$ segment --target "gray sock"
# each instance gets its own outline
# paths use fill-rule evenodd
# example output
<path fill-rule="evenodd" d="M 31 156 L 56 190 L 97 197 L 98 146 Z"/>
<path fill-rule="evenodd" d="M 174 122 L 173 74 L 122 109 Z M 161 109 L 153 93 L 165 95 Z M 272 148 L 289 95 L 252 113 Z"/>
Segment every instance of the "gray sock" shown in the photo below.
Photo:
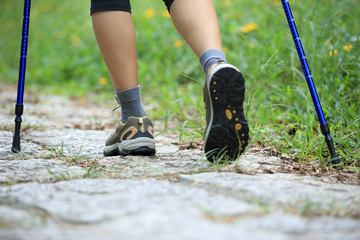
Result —
<path fill-rule="evenodd" d="M 128 89 L 120 91 L 115 91 L 117 97 L 119 101 L 119 103 L 121 107 L 121 122 L 125 123 L 128 119 L 128 117 L 132 116 L 137 117 L 141 117 L 146 116 L 146 112 L 143 107 L 141 100 L 140 91 L 140 87 L 138 84 L 138 86 Z"/>
<path fill-rule="evenodd" d="M 203 68 L 205 74 L 207 74 L 209 68 L 212 64 L 216 63 L 221 59 L 225 61 L 226 62 L 225 54 L 221 50 L 215 49 L 211 49 L 204 51 L 200 56 L 199 61 Z"/>

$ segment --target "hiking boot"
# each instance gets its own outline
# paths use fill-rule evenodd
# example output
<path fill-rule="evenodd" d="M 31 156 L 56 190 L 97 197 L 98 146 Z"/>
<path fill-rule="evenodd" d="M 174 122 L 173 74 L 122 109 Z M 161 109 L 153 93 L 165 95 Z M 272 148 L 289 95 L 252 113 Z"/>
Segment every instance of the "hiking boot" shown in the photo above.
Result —
<path fill-rule="evenodd" d="M 205 132 L 204 148 L 208 160 L 212 162 L 216 161 L 227 155 L 232 160 L 236 160 L 240 154 L 244 151 L 248 143 L 249 135 L 249 127 L 244 113 L 243 104 L 245 92 L 244 79 L 242 75 L 237 68 L 230 64 L 223 62 L 221 59 L 217 64 L 213 64 L 210 68 L 207 75 L 203 92 L 206 110 L 206 120 L 207 124 Z"/>
<path fill-rule="evenodd" d="M 120 122 L 114 134 L 111 135 L 106 141 L 104 151 L 104 156 L 127 155 L 151 155 L 155 154 L 155 150 L 154 129 L 152 123 L 148 117 L 129 117 L 126 123 Z"/>

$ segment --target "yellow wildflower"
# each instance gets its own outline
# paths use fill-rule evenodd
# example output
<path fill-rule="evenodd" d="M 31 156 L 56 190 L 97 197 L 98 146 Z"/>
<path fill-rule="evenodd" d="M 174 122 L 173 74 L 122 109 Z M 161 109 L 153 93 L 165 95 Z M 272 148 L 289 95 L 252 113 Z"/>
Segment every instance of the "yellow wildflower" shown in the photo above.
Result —
<path fill-rule="evenodd" d="M 108 79 L 104 77 L 102 77 L 98 79 L 98 83 L 101 85 L 104 85 L 108 83 Z"/>
<path fill-rule="evenodd" d="M 69 39 L 73 46 L 78 46 L 80 43 L 80 38 L 74 33 L 70 35 L 69 38 Z"/>
<path fill-rule="evenodd" d="M 174 43 L 174 46 L 178 48 L 179 48 L 183 46 L 184 46 L 184 41 L 180 40 L 176 40 Z"/>
<path fill-rule="evenodd" d="M 167 10 L 163 10 L 162 12 L 162 16 L 166 18 L 170 18 L 171 17 L 168 11 Z"/>
<path fill-rule="evenodd" d="M 224 0 L 220 2 L 220 3 L 222 7 L 226 7 L 230 5 L 231 3 L 231 1 L 229 0 Z"/>
<path fill-rule="evenodd" d="M 152 8 L 148 9 L 145 11 L 145 17 L 150 19 L 154 17 L 156 13 L 154 9 Z"/>
<path fill-rule="evenodd" d="M 337 54 L 338 52 L 338 50 L 336 49 L 332 50 L 329 51 L 329 56 L 332 56 Z"/>
<path fill-rule="evenodd" d="M 256 24 L 251 22 L 251 23 L 248 24 L 241 28 L 241 32 L 246 33 L 257 29 L 260 27 Z"/>
<path fill-rule="evenodd" d="M 280 1 L 276 0 L 273 0 L 273 5 L 276 6 L 280 6 L 281 4 L 280 5 Z"/>
<path fill-rule="evenodd" d="M 350 44 L 348 44 L 342 48 L 345 49 L 343 50 L 349 51 L 354 47 Z"/>

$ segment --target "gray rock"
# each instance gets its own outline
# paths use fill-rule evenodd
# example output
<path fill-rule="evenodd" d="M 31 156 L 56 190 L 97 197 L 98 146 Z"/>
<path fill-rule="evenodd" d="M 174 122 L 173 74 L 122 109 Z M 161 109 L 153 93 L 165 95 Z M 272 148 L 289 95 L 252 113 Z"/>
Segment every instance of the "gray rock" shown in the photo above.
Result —
<path fill-rule="evenodd" d="M 300 239 L 356 239 L 360 232 L 358 220 L 330 217 L 323 217 L 305 218 L 289 214 L 269 213 L 256 202 L 249 202 L 236 196 L 226 196 L 198 186 L 189 186 L 150 179 L 142 180 L 84 179 L 49 184 L 29 183 L 0 188 L 0 194 L 1 204 L 6 208 L 5 213 L 9 213 L 9 208 L 23 209 L 19 215 L 30 215 L 24 209 L 30 212 L 43 221 L 38 221 L 36 228 L 32 227 L 29 218 L 25 218 L 18 228 L 14 229 L 3 227 L 0 233 L 0 239 L 77 239 L 81 238 L 92 239 L 208 239 Z M 10 218 L 1 219 L 3 223 L 15 222 Z"/>
<path fill-rule="evenodd" d="M 268 169 L 271 170 L 277 169 L 280 165 L 282 160 L 277 157 L 273 156 L 267 156 L 261 153 L 246 153 L 245 155 L 241 156 L 239 160 L 236 164 L 236 166 L 237 170 L 243 173 L 251 174 L 255 174 L 261 172 L 263 172 Z"/>
<path fill-rule="evenodd" d="M 195 150 L 175 151 L 177 152 L 163 154 L 161 146 L 156 148 L 161 152 L 156 154 L 156 156 L 146 156 L 148 157 L 141 156 L 113 157 L 103 158 L 98 160 L 98 167 L 112 176 L 116 176 L 120 178 L 128 178 L 151 177 L 158 177 L 174 175 L 182 173 L 194 173 L 211 169 L 211 165 L 204 160 L 202 151 L 193 151 Z"/>
<path fill-rule="evenodd" d="M 66 163 L 58 160 L 42 159 L 30 159 L 28 160 L 0 160 L 0 183 L 12 183 L 28 181 L 45 182 L 53 181 L 57 181 L 63 179 L 70 179 L 83 176 L 86 172 L 85 170 L 79 167 L 75 166 L 70 166 Z"/>
<path fill-rule="evenodd" d="M 243 202 L 217 194 L 213 194 L 201 189 L 188 188 L 185 186 L 150 179 L 146 180 L 125 180 L 103 179 L 89 180 L 91 179 L 82 179 L 55 183 L 53 184 L 40 184 L 36 183 L 28 184 L 19 184 L 9 187 L 1 189 L 0 194 L 0 198 L 23 205 L 36 207 L 44 210 L 52 216 L 65 222 L 78 223 L 95 223 L 118 217 L 144 212 L 153 212 L 164 211 L 168 214 L 176 212 L 176 208 L 181 205 L 187 211 L 202 215 L 202 213 L 211 212 L 218 215 L 243 215 L 251 213 L 256 214 L 262 211 L 257 206 Z M 184 215 L 183 211 L 177 214 Z"/>
<path fill-rule="evenodd" d="M 332 215 L 336 216 L 341 215 L 355 216 L 360 217 L 360 186 L 355 185 L 331 184 L 321 182 L 310 176 L 299 176 L 291 174 L 269 174 L 247 175 L 232 173 L 205 173 L 193 175 L 180 175 L 179 180 L 190 184 L 202 186 L 206 188 L 217 189 L 214 191 L 225 194 L 228 194 L 252 201 L 259 201 L 278 211 L 292 212 L 304 215 Z"/>
<path fill-rule="evenodd" d="M 37 213 L 29 208 L 24 209 L 16 207 L 17 206 L 12 206 L 12 203 L 8 203 L 9 205 L 0 205 L 0 229 L 18 229 L 16 228 L 24 229 L 28 229 L 42 226 L 45 224 L 44 219 L 45 218 L 38 209 Z M 2 198 L 0 202 L 0 203 L 5 204 Z"/>
<path fill-rule="evenodd" d="M 21 153 L 19 154 L 15 154 L 11 152 L 12 143 L 13 139 L 13 133 L 12 133 L 8 131 L 0 131 L 0 160 L 19 159 L 35 158 L 38 156 L 46 156 L 50 154 L 50 151 L 37 144 L 30 142 L 28 142 L 21 140 Z"/>
<path fill-rule="evenodd" d="M 92 159 L 103 157 L 103 149 L 104 143 L 106 139 L 106 133 L 103 131 L 91 130 L 69 129 L 63 129 L 59 130 L 34 131 L 28 134 L 25 138 L 25 140 L 34 141 L 40 144 L 57 149 L 59 151 L 66 156 L 85 156 Z"/>

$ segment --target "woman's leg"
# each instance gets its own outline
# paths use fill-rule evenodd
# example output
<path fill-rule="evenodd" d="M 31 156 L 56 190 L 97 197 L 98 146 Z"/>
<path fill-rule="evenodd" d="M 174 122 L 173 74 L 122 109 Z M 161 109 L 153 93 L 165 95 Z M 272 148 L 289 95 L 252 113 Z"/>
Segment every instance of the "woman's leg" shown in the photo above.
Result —
<path fill-rule="evenodd" d="M 153 126 L 150 120 L 146 117 L 146 113 L 141 102 L 140 92 L 140 88 L 138 84 L 138 71 L 136 47 L 136 38 L 134 26 L 130 11 L 130 5 L 128 0 L 115 1 L 113 0 L 92 0 L 92 18 L 94 31 L 98 45 L 111 77 L 118 101 L 121 107 L 121 122 L 116 129 L 115 133 L 110 136 L 105 142 L 104 155 L 108 156 L 119 155 L 150 155 L 155 153 L 155 146 Z"/>
<path fill-rule="evenodd" d="M 170 7 L 170 11 L 173 22 L 178 31 L 199 59 L 205 73 L 207 75 L 209 68 L 220 60 L 226 61 L 225 55 L 222 51 L 222 47 L 219 27 L 216 12 L 213 4 L 211 0 L 198 0 L 194 1 L 190 0 L 175 0 Z"/>
<path fill-rule="evenodd" d="M 100 11 L 92 14 L 93 27 L 98 45 L 111 77 L 114 88 L 117 91 L 128 89 L 138 85 L 138 71 L 136 45 L 136 38 L 134 26 L 130 12 L 120 11 Z"/>
<path fill-rule="evenodd" d="M 170 8 L 170 14 L 176 28 L 199 59 L 206 75 L 206 80 L 204 88 L 204 97 L 206 109 L 206 120 L 207 124 L 205 134 L 204 147 L 207 158 L 211 161 L 218 161 L 226 155 L 234 161 L 244 150 L 248 143 L 248 132 L 249 130 L 243 107 L 244 96 L 245 92 L 244 80 L 241 74 L 237 68 L 230 64 L 226 63 L 225 55 L 221 50 L 222 47 L 220 33 L 215 9 L 211 0 L 174 0 Z M 165 2 L 171 2 L 171 0 L 165 0 Z"/>
<path fill-rule="evenodd" d="M 222 50 L 221 40 L 217 17 L 215 9 L 211 0 L 175 0 L 172 4 L 170 9 L 171 17 L 175 27 L 196 55 L 198 58 L 205 51 L 209 49 L 215 49 Z"/>

